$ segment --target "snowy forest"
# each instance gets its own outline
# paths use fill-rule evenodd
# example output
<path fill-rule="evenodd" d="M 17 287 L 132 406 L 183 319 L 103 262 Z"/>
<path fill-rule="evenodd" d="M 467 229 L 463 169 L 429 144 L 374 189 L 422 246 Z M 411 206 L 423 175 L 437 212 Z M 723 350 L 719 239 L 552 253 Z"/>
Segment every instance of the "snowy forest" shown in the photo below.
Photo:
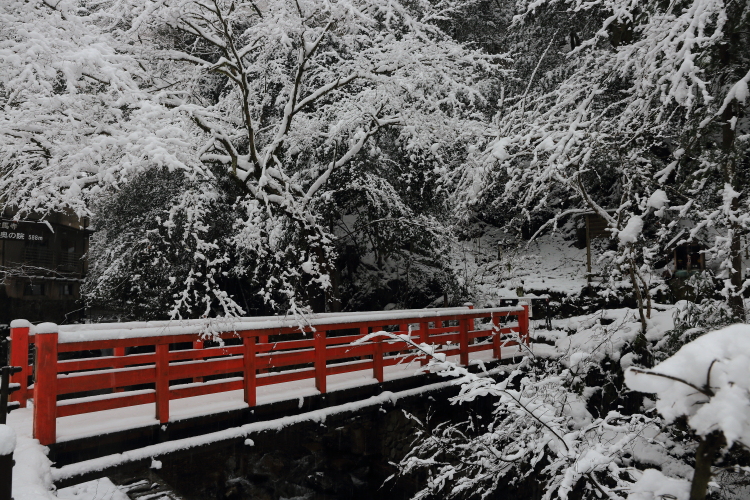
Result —
<path fill-rule="evenodd" d="M 556 347 L 557 356 L 526 356 L 500 377 L 481 377 L 436 357 L 427 368 L 457 377 L 463 387 L 454 405 L 492 398 L 491 416 L 432 424 L 414 417 L 418 438 L 397 466 L 397 476 L 419 478 L 415 498 L 504 498 L 644 500 L 750 499 L 750 0 L 3 0 L 0 7 L 0 204 L 18 218 L 63 211 L 90 220 L 92 233 L 81 300 L 99 319 L 111 321 L 287 315 L 302 323 L 314 313 L 459 306 L 493 307 L 509 296 L 548 295 L 547 307 L 536 301 L 534 341 Z M 590 220 L 603 225 L 598 238 L 589 234 Z"/>

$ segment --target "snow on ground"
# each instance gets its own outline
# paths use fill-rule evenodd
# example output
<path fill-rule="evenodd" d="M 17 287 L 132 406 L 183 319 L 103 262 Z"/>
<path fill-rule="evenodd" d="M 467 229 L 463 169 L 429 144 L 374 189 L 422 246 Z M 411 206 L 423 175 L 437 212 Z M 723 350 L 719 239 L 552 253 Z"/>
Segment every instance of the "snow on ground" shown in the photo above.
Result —
<path fill-rule="evenodd" d="M 566 241 L 560 233 L 545 235 L 532 242 L 526 248 L 526 242 L 505 244 L 498 243 L 511 240 L 505 233 L 496 228 L 489 228 L 480 238 L 460 242 L 456 251 L 457 273 L 468 283 L 477 284 L 481 303 L 492 304 L 500 298 L 507 297 L 515 297 L 518 288 L 522 286 L 525 294 L 560 293 L 566 296 L 578 296 L 587 285 L 586 274 L 586 249 L 579 249 L 574 246 L 575 241 Z M 592 258 L 593 272 L 597 272 L 595 254 Z"/>

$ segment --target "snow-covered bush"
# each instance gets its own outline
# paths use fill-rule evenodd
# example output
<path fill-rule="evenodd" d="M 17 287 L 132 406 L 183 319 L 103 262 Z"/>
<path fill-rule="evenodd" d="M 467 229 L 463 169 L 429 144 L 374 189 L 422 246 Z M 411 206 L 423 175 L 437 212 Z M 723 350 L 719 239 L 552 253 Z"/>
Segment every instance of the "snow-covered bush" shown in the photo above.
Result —
<path fill-rule="evenodd" d="M 684 416 L 689 427 L 700 438 L 695 458 L 695 471 L 692 481 L 691 499 L 704 498 L 712 475 L 712 465 L 720 451 L 731 450 L 733 446 L 744 448 L 745 454 L 750 448 L 750 325 L 738 324 L 708 333 L 685 345 L 672 356 L 650 369 L 629 368 L 625 375 L 627 385 L 632 389 L 643 393 L 656 394 L 655 406 L 667 425 Z"/>

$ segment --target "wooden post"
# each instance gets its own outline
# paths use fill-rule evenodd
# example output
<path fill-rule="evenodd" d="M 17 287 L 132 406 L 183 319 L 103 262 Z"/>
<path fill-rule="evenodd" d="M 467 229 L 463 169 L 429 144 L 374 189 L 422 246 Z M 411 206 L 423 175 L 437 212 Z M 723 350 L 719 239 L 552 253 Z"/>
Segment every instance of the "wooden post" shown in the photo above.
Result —
<path fill-rule="evenodd" d="M 156 347 L 156 382 L 155 380 L 156 392 L 155 396 L 156 402 L 156 418 L 163 424 L 169 422 L 169 344 L 158 344 Z"/>
<path fill-rule="evenodd" d="M 493 337 L 493 355 L 494 359 L 501 360 L 501 339 L 502 335 L 500 331 L 500 316 L 496 313 L 492 313 Z"/>
<path fill-rule="evenodd" d="M 113 355 L 116 357 L 121 357 L 125 356 L 125 347 L 115 347 L 113 350 Z M 124 392 L 124 388 L 120 387 L 115 387 L 117 388 L 113 388 L 113 392 L 116 393 L 120 392 Z"/>
<path fill-rule="evenodd" d="M 459 320 L 460 334 L 459 336 L 460 340 L 460 364 L 464 366 L 469 366 L 469 361 L 468 342 L 469 320 L 466 318 L 462 318 Z"/>
<path fill-rule="evenodd" d="M 529 335 L 529 305 L 523 305 L 523 312 L 519 313 L 518 317 L 519 327 L 519 333 L 520 339 L 528 346 L 530 342 Z"/>
<path fill-rule="evenodd" d="M 376 340 L 374 343 L 373 368 L 373 376 L 377 379 L 381 384 L 384 380 L 383 345 L 382 340 Z"/>
<path fill-rule="evenodd" d="M 315 373 L 316 387 L 321 394 L 326 392 L 326 331 L 320 330 L 315 332 L 314 336 L 315 342 L 315 360 L 314 364 L 315 368 Z"/>
<path fill-rule="evenodd" d="M 253 336 L 243 337 L 244 353 L 244 399 L 247 404 L 252 407 L 256 405 L 256 362 L 255 355 L 256 337 Z"/>
<path fill-rule="evenodd" d="M 585 218 L 586 234 L 587 261 L 587 283 L 591 283 L 591 274 L 592 270 L 591 265 L 591 249 L 590 226 L 590 216 L 591 215 L 587 214 L 583 217 Z"/>
<path fill-rule="evenodd" d="M 203 349 L 204 347 L 204 341 L 200 340 L 193 342 L 193 349 Z M 194 383 L 201 382 L 205 381 L 203 377 L 194 377 L 193 380 Z"/>
<path fill-rule="evenodd" d="M 369 334 L 369 327 L 365 326 L 361 327 L 360 328 L 360 335 L 363 337 Z M 363 359 L 366 357 L 364 356 L 363 356 L 358 359 Z"/>
<path fill-rule="evenodd" d="M 58 332 L 58 325 L 51 323 L 44 323 L 36 327 L 35 338 L 36 352 L 34 380 L 33 437 L 39 440 L 42 445 L 49 445 L 56 442 L 57 390 Z"/>
<path fill-rule="evenodd" d="M 11 383 L 16 383 L 20 384 L 20 389 L 10 395 L 10 400 L 19 402 L 21 408 L 25 408 L 28 396 L 28 382 L 30 374 L 29 359 L 29 331 L 31 324 L 25 320 L 13 320 L 11 324 L 10 334 L 11 338 L 10 355 L 10 366 L 16 366 L 21 367 L 21 372 L 11 375 Z"/>
<path fill-rule="evenodd" d="M 428 339 L 429 333 L 428 331 L 429 323 L 425 321 L 420 322 L 419 335 L 419 339 L 420 343 L 424 344 L 428 344 Z M 425 366 L 429 361 L 426 355 L 423 355 L 420 360 L 420 365 Z"/>

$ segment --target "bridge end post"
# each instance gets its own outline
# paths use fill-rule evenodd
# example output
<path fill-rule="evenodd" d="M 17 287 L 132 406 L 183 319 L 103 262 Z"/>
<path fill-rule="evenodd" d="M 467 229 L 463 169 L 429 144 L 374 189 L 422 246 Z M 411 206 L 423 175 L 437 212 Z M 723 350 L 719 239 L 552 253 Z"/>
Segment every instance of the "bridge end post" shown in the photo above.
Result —
<path fill-rule="evenodd" d="M 327 368 L 326 359 L 326 330 L 319 330 L 314 332 L 315 348 L 315 359 L 314 363 L 315 369 L 315 374 L 316 388 L 321 394 L 326 393 L 326 372 Z"/>
<path fill-rule="evenodd" d="M 28 396 L 28 380 L 30 375 L 29 356 L 29 334 L 31 323 L 26 320 L 15 320 L 11 322 L 10 333 L 11 342 L 10 347 L 9 365 L 21 367 L 21 371 L 11 375 L 10 383 L 16 383 L 20 384 L 20 389 L 10 395 L 10 400 L 19 402 L 21 408 L 26 408 Z"/>
<path fill-rule="evenodd" d="M 156 418 L 163 424 L 168 422 L 169 418 L 169 344 L 156 344 L 155 368 L 156 372 L 155 382 Z"/>
<path fill-rule="evenodd" d="M 256 338 L 252 336 L 243 337 L 244 355 L 244 401 L 251 407 L 256 406 L 256 389 L 257 385 L 256 374 L 256 361 L 255 357 L 256 343 Z"/>
<path fill-rule="evenodd" d="M 42 323 L 36 327 L 35 336 L 36 351 L 33 395 L 34 399 L 33 414 L 33 437 L 39 440 L 41 445 L 49 445 L 56 442 L 57 396 L 58 325 L 51 323 Z"/>
<path fill-rule="evenodd" d="M 529 324 L 530 320 L 529 315 L 529 305 L 524 303 L 523 308 L 523 312 L 518 314 L 519 326 L 519 332 L 520 340 L 524 342 L 528 346 L 530 342 L 529 333 Z"/>
<path fill-rule="evenodd" d="M 468 349 L 469 345 L 469 320 L 465 318 L 461 318 L 459 321 L 460 331 L 459 335 L 460 343 L 459 347 L 460 357 L 460 364 L 463 366 L 469 366 L 469 353 Z"/>

